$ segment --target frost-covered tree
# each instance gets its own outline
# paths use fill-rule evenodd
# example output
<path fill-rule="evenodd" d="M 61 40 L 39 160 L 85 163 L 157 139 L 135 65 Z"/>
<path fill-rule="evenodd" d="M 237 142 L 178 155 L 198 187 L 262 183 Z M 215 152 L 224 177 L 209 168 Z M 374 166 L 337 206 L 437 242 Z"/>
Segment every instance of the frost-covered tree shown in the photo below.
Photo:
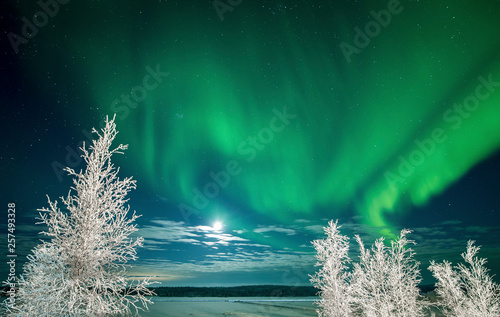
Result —
<path fill-rule="evenodd" d="M 129 211 L 126 196 L 130 190 L 135 189 L 136 183 L 131 177 L 122 179 L 118 177 L 119 168 L 115 168 L 111 161 L 112 154 L 122 153 L 128 147 L 121 144 L 112 150 L 111 145 L 117 134 L 114 118 L 110 120 L 106 119 L 106 124 L 100 133 L 93 128 L 98 137 L 87 150 L 83 144 L 81 151 L 87 166 L 85 171 L 76 172 L 70 168 L 65 169 L 70 175 L 74 176 L 73 185 L 67 196 L 60 198 L 65 207 L 62 211 L 56 201 L 52 201 L 48 197 L 49 207 L 40 209 L 40 223 L 47 226 L 47 231 L 41 232 L 49 238 L 33 249 L 24 268 L 24 274 L 18 279 L 19 286 L 16 305 L 9 310 L 12 315 L 33 316 L 99 316 L 125 314 L 144 309 L 151 302 L 148 296 L 155 294 L 145 287 L 153 283 L 147 278 L 141 281 L 129 282 L 126 277 L 127 262 L 137 259 L 136 248 L 143 245 L 143 237 L 135 238 L 130 236 L 137 231 L 135 221 L 139 216 L 134 212 L 128 217 Z"/>
<path fill-rule="evenodd" d="M 383 237 L 376 240 L 370 251 L 365 248 L 361 239 L 357 234 L 356 239 L 360 248 L 360 263 L 354 263 L 354 269 L 351 280 L 351 291 L 355 307 L 360 316 L 401 317 L 415 317 L 424 316 L 424 310 L 427 305 L 419 293 L 418 285 L 421 279 L 419 264 L 414 258 L 414 251 L 407 245 L 416 243 L 405 237 L 411 230 L 403 229 L 400 235 L 395 241 L 391 241 L 391 247 L 385 246 Z"/>
<path fill-rule="evenodd" d="M 317 252 L 316 258 L 317 260 L 316 266 L 322 267 L 311 277 L 311 281 L 319 291 L 319 295 L 322 300 L 316 302 L 320 308 L 317 312 L 321 317 L 346 317 L 351 316 L 351 312 L 353 301 L 349 281 L 351 275 L 348 271 L 348 265 L 350 261 L 348 254 L 349 250 L 349 238 L 339 232 L 340 227 L 337 219 L 334 223 L 332 219 L 324 229 L 327 237 L 321 240 L 315 240 L 312 242 Z"/>
<path fill-rule="evenodd" d="M 462 255 L 462 257 L 468 265 L 461 263 L 454 267 L 447 260 L 439 264 L 432 260 L 429 269 L 438 281 L 436 285 L 436 292 L 441 298 L 441 307 L 445 316 L 450 317 L 463 317 L 476 316 L 487 317 L 500 316 L 500 285 L 494 282 L 488 272 L 490 270 L 485 267 L 486 259 L 476 257 L 480 247 L 474 245 L 474 241 L 468 240 L 467 249 Z"/>
<path fill-rule="evenodd" d="M 349 237 L 340 234 L 337 222 L 330 221 L 328 227 L 324 228 L 327 238 L 323 240 L 314 240 L 313 244 L 317 252 L 317 266 L 321 266 L 320 270 L 311 278 L 311 282 L 320 290 L 319 295 L 321 299 L 318 303 L 319 307 L 318 314 L 325 317 L 341 317 L 356 316 L 379 317 L 416 317 L 423 316 L 427 303 L 420 297 L 418 284 L 421 280 L 419 266 L 419 262 L 414 260 L 414 251 L 406 246 L 414 241 L 407 240 L 406 236 L 410 231 L 405 229 L 401 231 L 401 235 L 389 247 L 385 245 L 383 238 L 378 239 L 370 250 L 365 249 L 364 245 L 359 236 L 355 236 L 360 248 L 360 263 L 353 263 L 351 269 L 346 265 L 351 262 L 348 254 L 349 248 Z"/>

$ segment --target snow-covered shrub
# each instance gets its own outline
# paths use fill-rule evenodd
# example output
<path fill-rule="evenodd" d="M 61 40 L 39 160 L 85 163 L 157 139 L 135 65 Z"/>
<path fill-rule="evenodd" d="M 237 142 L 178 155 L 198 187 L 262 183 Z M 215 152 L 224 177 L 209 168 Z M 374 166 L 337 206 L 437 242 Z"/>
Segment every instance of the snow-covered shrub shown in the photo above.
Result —
<path fill-rule="evenodd" d="M 131 234 L 137 231 L 134 221 L 139 217 L 134 212 L 127 218 L 130 207 L 126 205 L 128 192 L 136 187 L 136 183 L 131 177 L 122 179 L 118 178 L 119 168 L 115 168 L 110 160 L 112 155 L 128 148 L 121 144 L 116 149 L 111 149 L 111 144 L 117 134 L 115 122 L 106 118 L 106 124 L 100 133 L 93 128 L 98 137 L 87 150 L 83 144 L 82 151 L 87 167 L 85 171 L 76 172 L 69 168 L 64 169 L 70 174 L 74 176 L 73 185 L 66 198 L 61 197 L 65 210 L 59 208 L 57 202 L 49 200 L 49 208 L 40 209 L 40 223 L 47 225 L 48 230 L 43 232 L 49 239 L 33 249 L 24 268 L 24 273 L 18 280 L 19 287 L 16 305 L 10 308 L 10 314 L 17 316 L 95 316 L 114 315 L 130 313 L 133 306 L 135 310 L 146 308 L 151 301 L 145 296 L 154 294 L 145 287 L 152 284 L 147 278 L 132 285 L 126 278 L 125 272 L 129 261 L 136 260 L 136 248 L 143 245 L 143 237 L 132 239 Z"/>
<path fill-rule="evenodd" d="M 358 242 L 361 254 L 359 263 L 355 263 L 350 285 L 355 309 L 359 316 L 410 317 L 416 317 L 423 316 L 426 303 L 420 295 L 418 285 L 421 280 L 419 267 L 420 263 L 414 260 L 414 251 L 406 245 L 414 242 L 405 237 L 411 230 L 403 229 L 400 236 L 395 241 L 391 241 L 391 247 L 385 246 L 383 237 L 376 240 L 370 251 L 366 249 L 360 237 L 356 234 L 356 241 Z"/>
<path fill-rule="evenodd" d="M 467 245 L 467 250 L 461 255 L 467 264 L 467 266 L 461 263 L 454 267 L 448 261 L 438 264 L 432 260 L 429 269 L 438 281 L 436 285 L 436 292 L 440 297 L 441 307 L 445 316 L 452 317 L 465 317 L 476 316 L 487 317 L 500 316 L 500 285 L 494 282 L 488 272 L 490 271 L 485 267 L 486 259 L 476 257 L 480 247 L 474 245 L 474 241 L 470 240 Z"/>
<path fill-rule="evenodd" d="M 328 227 L 324 228 L 327 235 L 326 239 L 312 241 L 317 253 L 316 257 L 318 261 L 316 265 L 321 267 L 317 273 L 311 277 L 311 281 L 319 291 L 321 300 L 317 302 L 320 308 L 317 313 L 321 316 L 336 317 L 360 316 L 379 317 L 390 317 L 423 316 L 427 303 L 420 297 L 418 284 L 421 280 L 420 276 L 419 263 L 413 259 L 414 251 L 406 246 L 414 241 L 407 240 L 406 236 L 410 231 L 405 229 L 401 231 L 401 236 L 391 243 L 391 247 L 385 246 L 383 238 L 378 239 L 370 250 L 365 249 L 364 245 L 359 236 L 355 236 L 360 248 L 360 262 L 353 264 L 351 268 L 347 266 L 351 261 L 348 255 L 349 247 L 349 238 L 341 234 L 337 222 L 330 221 Z"/>

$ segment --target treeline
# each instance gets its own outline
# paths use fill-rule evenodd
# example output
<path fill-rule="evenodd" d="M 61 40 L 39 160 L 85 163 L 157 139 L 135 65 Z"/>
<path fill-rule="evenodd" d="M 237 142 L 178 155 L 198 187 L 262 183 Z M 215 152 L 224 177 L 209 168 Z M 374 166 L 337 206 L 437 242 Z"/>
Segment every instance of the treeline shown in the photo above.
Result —
<path fill-rule="evenodd" d="M 315 296 L 317 295 L 318 290 L 311 286 L 292 286 L 270 285 L 254 285 L 250 286 L 222 287 L 163 287 L 155 288 L 154 291 L 158 296 L 169 297 L 292 297 Z"/>
<path fill-rule="evenodd" d="M 253 285 L 249 286 L 223 287 L 165 287 L 151 288 L 158 296 L 167 297 L 294 297 L 317 296 L 318 290 L 311 286 L 293 286 L 271 285 Z M 419 287 L 422 294 L 430 292 L 434 290 L 434 285 L 421 285 Z M 0 297 L 6 297 L 9 289 L 8 287 L 0 287 Z"/>

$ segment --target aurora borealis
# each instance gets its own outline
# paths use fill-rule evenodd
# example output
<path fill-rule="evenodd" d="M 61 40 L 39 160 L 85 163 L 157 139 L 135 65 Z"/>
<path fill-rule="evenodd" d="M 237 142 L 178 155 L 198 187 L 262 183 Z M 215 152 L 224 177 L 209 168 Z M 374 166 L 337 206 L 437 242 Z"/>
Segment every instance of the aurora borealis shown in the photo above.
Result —
<path fill-rule="evenodd" d="M 273 282 L 306 284 L 315 262 L 309 241 L 321 237 L 321 228 L 330 219 L 340 219 L 352 233 L 392 237 L 403 227 L 412 228 L 424 261 L 443 254 L 444 246 L 458 258 L 470 237 L 482 245 L 494 272 L 500 264 L 499 251 L 498 181 L 500 174 L 500 30 L 499 1 L 339 1 L 152 1 L 58 1 L 58 10 L 35 35 L 13 48 L 10 32 L 23 36 L 23 16 L 30 20 L 41 7 L 35 2 L 7 1 L 2 12 L 2 74 L 4 147 L 0 153 L 3 179 L 19 182 L 15 189 L 3 182 L 3 202 L 16 201 L 20 211 L 20 245 L 28 250 L 39 228 L 34 227 L 34 210 L 46 205 L 45 193 L 54 198 L 66 194 L 71 180 L 60 172 L 60 166 L 83 167 L 72 155 L 88 132 L 108 115 L 117 114 L 118 141 L 129 145 L 129 150 L 116 160 L 124 176 L 134 175 L 139 189 L 131 195 L 130 204 L 141 215 L 138 232 L 146 237 L 146 248 L 140 252 L 136 275 L 155 274 L 176 285 Z M 216 220 L 224 224 L 219 231 L 210 228 Z M 346 57 L 346 46 L 355 49 Z M 30 165 L 30 174 L 21 172 Z"/>

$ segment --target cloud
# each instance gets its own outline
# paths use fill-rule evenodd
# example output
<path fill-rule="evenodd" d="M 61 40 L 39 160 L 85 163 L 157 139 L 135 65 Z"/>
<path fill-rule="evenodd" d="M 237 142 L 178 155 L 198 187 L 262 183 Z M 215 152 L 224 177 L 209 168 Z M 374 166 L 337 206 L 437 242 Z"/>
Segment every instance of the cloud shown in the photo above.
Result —
<path fill-rule="evenodd" d="M 317 234 L 324 234 L 324 226 L 322 225 L 308 225 L 310 226 L 306 226 L 304 229 Z"/>
<path fill-rule="evenodd" d="M 468 232 L 471 233 L 487 233 L 491 230 L 496 229 L 493 227 L 475 226 L 468 226 L 464 229 Z"/>
<path fill-rule="evenodd" d="M 296 230 L 288 228 L 280 227 L 272 225 L 270 226 L 258 226 L 260 227 L 253 230 L 256 234 L 257 233 L 274 232 L 283 233 L 287 235 L 294 235 L 297 233 Z"/>
<path fill-rule="evenodd" d="M 277 226 L 260 226 L 253 230 L 246 230 L 226 232 L 217 231 L 208 226 L 190 226 L 181 221 L 157 220 L 152 220 L 148 225 L 141 227 L 137 235 L 146 237 L 145 244 L 147 251 L 154 251 L 149 259 L 142 255 L 138 263 L 145 272 L 154 272 L 155 275 L 181 277 L 188 276 L 200 276 L 204 274 L 223 274 L 227 272 L 232 272 L 236 274 L 240 272 L 260 274 L 264 272 L 289 272 L 294 268 L 302 268 L 306 267 L 312 272 L 315 263 L 314 250 L 301 247 L 302 251 L 286 250 L 276 250 L 268 245 L 256 243 L 237 234 L 241 233 L 262 233 L 273 232 L 286 235 L 296 235 L 298 231 L 292 228 Z M 179 257 L 177 253 L 170 260 L 158 259 L 154 254 L 161 250 L 165 245 L 169 247 L 162 251 L 173 252 L 176 243 L 188 243 L 199 249 L 190 251 L 192 255 L 183 255 Z M 294 276 L 293 272 L 287 275 Z M 165 282 L 170 282 L 167 277 Z M 304 283 L 309 282 L 305 278 Z"/>
<path fill-rule="evenodd" d="M 446 235 L 446 234 L 441 227 L 417 227 L 419 228 L 412 229 L 416 234 L 423 235 L 431 235 L 435 236 L 437 235 L 442 236 Z"/>
<path fill-rule="evenodd" d="M 459 225 L 463 222 L 462 221 L 456 220 L 446 220 L 448 221 L 444 221 L 440 223 L 437 224 L 440 225 L 444 225 L 442 226 L 449 225 L 453 226 L 455 225 Z"/>
<path fill-rule="evenodd" d="M 196 231 L 201 232 L 211 232 L 216 230 L 213 227 L 209 226 L 203 226 L 202 225 L 194 227 Z"/>
<path fill-rule="evenodd" d="M 216 239 L 221 242 L 238 241 L 248 241 L 250 240 L 246 239 L 228 234 L 220 233 L 221 234 L 213 233 L 208 233 L 204 235 L 206 236 L 204 237 Z"/>
<path fill-rule="evenodd" d="M 293 221 L 296 223 L 309 223 L 310 221 L 311 220 L 301 219 L 297 219 Z"/>
<path fill-rule="evenodd" d="M 165 250 L 159 247 L 161 245 L 176 243 L 184 243 L 194 245 L 202 245 L 213 246 L 218 244 L 223 245 L 228 245 L 232 242 L 237 242 L 242 243 L 250 240 L 233 235 L 215 230 L 213 227 L 207 226 L 189 226 L 180 220 L 179 222 L 167 220 L 151 220 L 152 225 L 147 225 L 140 228 L 136 235 L 137 236 L 143 236 L 145 240 L 145 247 L 149 250 Z"/>
<path fill-rule="evenodd" d="M 201 237 L 196 231 L 193 227 L 189 227 L 184 224 L 184 222 L 178 222 L 166 220 L 152 220 L 151 222 L 157 226 L 147 225 L 140 228 L 137 235 L 142 235 L 145 239 L 164 240 L 171 243 L 176 242 L 189 243 L 200 242 L 196 239 Z"/>
<path fill-rule="evenodd" d="M 267 248 L 271 248 L 271 246 L 267 245 L 258 244 L 254 243 L 235 243 L 232 245 L 237 246 L 250 247 Z"/>
<path fill-rule="evenodd" d="M 164 251 L 167 249 L 163 246 L 171 244 L 167 241 L 158 241 L 150 239 L 145 239 L 144 242 L 144 248 L 151 251 Z"/>
<path fill-rule="evenodd" d="M 215 254 L 207 255 L 205 260 L 179 264 L 173 261 L 165 260 L 155 260 L 149 264 L 159 272 L 167 272 L 174 275 L 180 275 L 193 274 L 194 272 L 203 273 L 232 272 L 257 272 L 273 270 L 287 271 L 291 268 L 306 267 L 313 267 L 315 263 L 315 259 L 311 252 L 298 252 L 278 251 L 264 250 L 266 251 L 244 252 L 219 252 Z M 145 267 L 149 263 L 144 263 Z"/>

